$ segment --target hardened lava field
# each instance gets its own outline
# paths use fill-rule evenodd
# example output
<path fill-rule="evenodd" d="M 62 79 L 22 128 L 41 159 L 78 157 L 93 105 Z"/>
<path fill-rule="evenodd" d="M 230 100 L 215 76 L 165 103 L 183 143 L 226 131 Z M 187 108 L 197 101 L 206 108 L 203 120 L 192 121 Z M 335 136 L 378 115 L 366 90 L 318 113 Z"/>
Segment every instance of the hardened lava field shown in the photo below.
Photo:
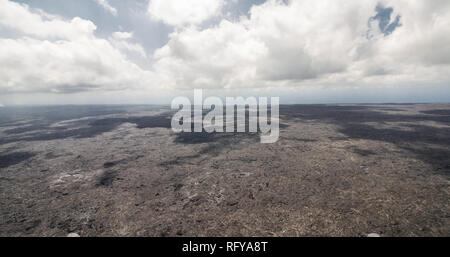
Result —
<path fill-rule="evenodd" d="M 449 185 L 450 163 L 450 104 L 384 104 L 377 105 L 280 105 L 280 140 L 273 144 L 260 144 L 259 135 L 243 133 L 173 133 L 170 128 L 171 110 L 163 106 L 70 106 L 48 107 L 0 107 L 0 236 L 65 236 L 72 232 L 84 236 L 363 236 L 375 232 L 383 236 L 450 236 L 450 194 Z"/>

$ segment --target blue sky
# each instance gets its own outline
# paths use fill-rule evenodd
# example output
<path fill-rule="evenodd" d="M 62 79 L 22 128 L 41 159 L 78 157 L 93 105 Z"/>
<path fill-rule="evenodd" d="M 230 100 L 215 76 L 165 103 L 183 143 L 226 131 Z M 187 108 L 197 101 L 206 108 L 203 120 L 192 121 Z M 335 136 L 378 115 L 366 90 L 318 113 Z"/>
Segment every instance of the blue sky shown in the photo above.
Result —
<path fill-rule="evenodd" d="M 169 103 L 173 97 L 192 94 L 194 88 L 202 88 L 210 95 L 255 95 L 280 96 L 283 103 L 397 102 L 448 102 L 450 98 L 450 1 L 362 0 L 332 1 L 328 0 L 267 0 L 129 0 L 0 0 L 0 105 L 30 104 L 141 103 Z"/>

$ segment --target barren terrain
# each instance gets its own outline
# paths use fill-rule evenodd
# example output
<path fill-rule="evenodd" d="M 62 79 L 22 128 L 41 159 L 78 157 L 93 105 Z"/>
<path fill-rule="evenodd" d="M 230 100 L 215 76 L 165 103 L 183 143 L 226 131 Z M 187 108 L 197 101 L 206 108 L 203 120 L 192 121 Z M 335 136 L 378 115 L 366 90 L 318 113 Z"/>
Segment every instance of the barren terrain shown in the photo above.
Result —
<path fill-rule="evenodd" d="M 257 134 L 227 133 L 173 133 L 170 127 L 171 111 L 165 106 L 95 106 L 17 107 L 0 108 L 0 236 L 64 236 L 72 232 L 85 236 L 364 236 L 371 232 L 385 236 L 450 236 L 450 190 L 449 185 L 450 163 L 450 104 L 386 104 L 382 105 L 288 105 L 280 107 L 281 128 L 280 139 L 276 144 L 261 144 Z"/>

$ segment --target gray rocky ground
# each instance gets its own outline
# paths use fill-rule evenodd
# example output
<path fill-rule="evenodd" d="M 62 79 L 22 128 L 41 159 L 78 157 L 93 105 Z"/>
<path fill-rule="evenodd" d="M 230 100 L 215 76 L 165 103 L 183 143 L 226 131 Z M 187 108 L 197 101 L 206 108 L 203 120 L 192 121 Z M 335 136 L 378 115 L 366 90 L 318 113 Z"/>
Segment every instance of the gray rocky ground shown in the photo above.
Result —
<path fill-rule="evenodd" d="M 20 108 L 0 108 L 0 236 L 65 236 L 71 232 L 84 236 L 363 236 L 373 232 L 385 236 L 450 236 L 449 180 L 450 164 L 450 104 L 412 104 L 408 105 L 311 105 L 281 106 L 281 138 L 276 144 L 259 144 L 259 135 L 226 133 L 222 134 L 191 133 L 174 134 L 170 128 L 171 113 L 167 107 L 143 106 L 80 106 Z"/>

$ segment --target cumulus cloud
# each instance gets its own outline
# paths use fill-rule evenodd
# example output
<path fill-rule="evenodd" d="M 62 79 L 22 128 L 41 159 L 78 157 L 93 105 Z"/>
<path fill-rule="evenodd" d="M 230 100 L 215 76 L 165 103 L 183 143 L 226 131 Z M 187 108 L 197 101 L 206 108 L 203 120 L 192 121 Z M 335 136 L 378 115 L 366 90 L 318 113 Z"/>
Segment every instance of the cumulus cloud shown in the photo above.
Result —
<path fill-rule="evenodd" d="M 131 39 L 133 37 L 133 33 L 131 32 L 122 32 L 118 31 L 120 32 L 114 32 L 112 36 L 113 36 L 114 39 L 120 40 L 124 40 Z"/>
<path fill-rule="evenodd" d="M 341 1 L 311 0 L 289 2 L 270 0 L 263 4 L 252 8 L 249 17 L 245 16 L 235 22 L 223 20 L 217 25 L 204 29 L 196 27 L 189 27 L 173 32 L 168 43 L 153 54 L 156 60 L 155 69 L 159 74 L 170 79 L 171 86 L 180 88 L 189 87 L 237 88 L 246 87 L 274 87 L 318 84 L 373 83 L 405 83 L 411 81 L 441 81 L 449 78 L 448 68 L 450 55 L 449 51 L 450 39 L 450 14 L 448 1 L 431 2 L 427 1 L 388 1 L 379 3 L 367 0 Z M 367 38 L 367 30 L 371 30 L 372 36 Z"/>
<path fill-rule="evenodd" d="M 2 83 L 2 91 L 11 92 L 44 92 L 67 93 L 97 89 L 115 90 L 129 88 L 136 84 L 144 72 L 136 65 L 129 61 L 115 48 L 107 40 L 97 39 L 70 41 L 61 41 L 53 42 L 45 40 L 39 40 L 28 38 L 20 39 L 0 39 L 0 44 L 4 47 L 0 48 L 0 65 L 4 67 L 0 73 L 0 79 Z"/>
<path fill-rule="evenodd" d="M 148 12 L 151 18 L 155 20 L 160 21 L 172 26 L 181 27 L 187 25 L 197 25 L 219 14 L 225 0 L 186 0 L 182 1 L 176 0 L 150 0 L 148 7 Z"/>
<path fill-rule="evenodd" d="M 96 26 L 93 22 L 80 18 L 66 19 L 7 0 L 0 0 L 0 29 L 15 32 L 9 37 L 0 37 L 0 93 L 21 92 L 43 92 L 66 93 L 96 90 L 121 90 L 139 88 L 189 89 L 194 88 L 227 89 L 259 88 L 282 89 L 303 86 L 327 86 L 334 89 L 348 85 L 363 86 L 382 85 L 393 86 L 411 83 L 425 85 L 436 83 L 444 84 L 450 82 L 450 0 L 423 1 L 398 0 L 394 1 L 350 0 L 343 1 L 319 0 L 286 1 L 269 0 L 263 4 L 251 8 L 249 14 L 241 17 L 237 20 L 230 20 L 220 14 L 224 1 L 217 0 L 165 1 L 151 0 L 148 5 L 148 13 L 154 19 L 175 27 L 166 44 L 155 51 L 150 51 L 139 44 L 133 32 L 121 30 L 103 38 L 96 36 Z M 142 60 L 146 64 L 150 63 L 146 70 L 137 64 Z"/>
<path fill-rule="evenodd" d="M 81 19 L 77 17 L 69 21 L 66 21 L 59 17 L 54 15 L 51 15 L 41 11 L 32 12 L 28 6 L 23 4 L 20 4 L 6 0 L 0 0 L 0 25 L 13 30 L 22 32 L 28 35 L 43 38 L 51 38 L 72 39 L 90 37 L 97 27 L 90 21 Z"/>
<path fill-rule="evenodd" d="M 114 16 L 117 16 L 118 12 L 117 9 L 110 5 L 108 1 L 106 0 L 94 0 L 97 4 L 101 6 L 102 8 L 110 13 Z"/>
<path fill-rule="evenodd" d="M 56 93 L 69 93 L 93 90 L 114 90 L 127 89 L 141 85 L 146 82 L 150 72 L 143 70 L 128 58 L 114 42 L 96 37 L 94 33 L 96 27 L 92 22 L 78 18 L 70 20 L 65 20 L 56 16 L 51 16 L 41 11 L 33 11 L 26 5 L 4 0 L 0 0 L 0 27 L 9 28 L 20 34 L 17 38 L 0 38 L 0 88 L 1 93 L 51 92 Z M 125 47 L 140 51 L 136 46 L 124 44 Z"/>
<path fill-rule="evenodd" d="M 131 32 L 113 32 L 111 39 L 110 37 L 110 42 L 117 48 L 130 54 L 136 54 L 143 58 L 147 58 L 147 55 L 145 49 L 140 45 L 141 44 L 129 42 L 133 37 L 133 33 Z"/>

